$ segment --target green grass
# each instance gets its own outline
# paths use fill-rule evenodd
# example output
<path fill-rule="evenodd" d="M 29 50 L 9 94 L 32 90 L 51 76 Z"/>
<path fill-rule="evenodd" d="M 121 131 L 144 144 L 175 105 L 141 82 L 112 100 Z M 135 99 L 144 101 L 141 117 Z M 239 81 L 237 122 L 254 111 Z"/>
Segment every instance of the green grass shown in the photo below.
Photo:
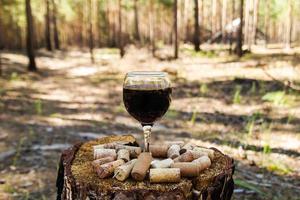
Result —
<path fill-rule="evenodd" d="M 175 110 L 168 110 L 165 116 L 168 118 L 172 119 L 176 119 L 179 115 L 179 112 Z"/>
<path fill-rule="evenodd" d="M 241 94 L 242 86 L 238 85 L 236 85 L 232 101 L 234 104 L 240 104 L 241 102 L 242 97 Z"/>
<path fill-rule="evenodd" d="M 41 99 L 37 99 L 36 101 L 35 99 L 34 105 L 35 111 L 37 115 L 42 115 L 43 111 L 43 104 Z"/>
<path fill-rule="evenodd" d="M 10 77 L 10 81 L 16 81 L 20 79 L 20 77 L 17 72 L 12 72 L 14 73 L 11 73 Z"/>
<path fill-rule="evenodd" d="M 192 118 L 191 116 L 190 122 L 193 126 L 194 125 L 196 121 L 197 117 L 197 111 L 193 111 Z"/>
<path fill-rule="evenodd" d="M 200 94 L 205 95 L 208 91 L 208 87 L 206 83 L 202 83 L 204 84 L 201 84 L 199 90 Z"/>
<path fill-rule="evenodd" d="M 252 184 L 248 183 L 248 182 L 241 179 L 234 179 L 234 181 L 235 185 L 236 185 L 243 188 L 254 191 L 255 192 L 263 196 L 265 196 L 265 193 L 261 190 L 260 189 L 260 188 Z"/>

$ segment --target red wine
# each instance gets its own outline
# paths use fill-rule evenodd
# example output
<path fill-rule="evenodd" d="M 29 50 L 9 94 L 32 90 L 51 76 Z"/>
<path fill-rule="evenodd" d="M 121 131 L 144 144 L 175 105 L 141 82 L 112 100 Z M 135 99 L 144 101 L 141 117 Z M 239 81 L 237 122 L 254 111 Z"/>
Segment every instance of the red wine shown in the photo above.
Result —
<path fill-rule="evenodd" d="M 140 122 L 144 125 L 150 125 L 152 126 L 154 122 L 163 116 L 167 111 L 169 107 L 171 100 L 171 94 L 172 90 L 171 88 L 159 89 L 145 89 L 140 86 L 131 86 L 123 89 L 123 100 L 126 108 L 130 115 Z"/>

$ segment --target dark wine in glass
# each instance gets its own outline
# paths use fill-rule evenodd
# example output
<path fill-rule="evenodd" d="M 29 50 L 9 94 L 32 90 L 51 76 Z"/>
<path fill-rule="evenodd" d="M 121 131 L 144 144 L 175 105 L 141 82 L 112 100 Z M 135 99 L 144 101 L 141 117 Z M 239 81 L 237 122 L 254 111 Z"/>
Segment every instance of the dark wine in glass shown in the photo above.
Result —
<path fill-rule="evenodd" d="M 171 94 L 172 90 L 170 86 L 170 82 L 168 78 L 166 73 L 162 72 L 131 72 L 126 75 L 124 82 L 123 91 L 123 99 L 125 107 L 129 114 L 133 117 L 140 122 L 143 127 L 144 132 L 145 146 L 145 151 L 149 151 L 149 145 L 151 133 L 151 128 L 155 121 L 159 120 L 167 111 L 170 105 L 171 101 Z"/>

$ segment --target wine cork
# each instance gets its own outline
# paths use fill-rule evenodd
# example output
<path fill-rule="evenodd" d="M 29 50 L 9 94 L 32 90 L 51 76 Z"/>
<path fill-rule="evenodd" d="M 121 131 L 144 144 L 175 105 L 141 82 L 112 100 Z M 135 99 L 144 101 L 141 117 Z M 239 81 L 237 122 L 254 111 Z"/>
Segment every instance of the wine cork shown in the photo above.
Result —
<path fill-rule="evenodd" d="M 188 151 L 188 150 L 192 150 L 193 149 L 195 145 L 190 143 L 185 144 L 182 148 L 181 147 L 180 154 L 182 154 Z"/>
<path fill-rule="evenodd" d="M 192 163 L 196 163 L 197 164 L 200 171 L 201 171 L 209 167 L 210 167 L 211 163 L 211 161 L 209 157 L 207 156 L 203 156 L 193 161 L 192 162 Z"/>
<path fill-rule="evenodd" d="M 204 152 L 208 153 L 209 158 L 212 160 L 214 159 L 214 150 L 207 148 L 200 147 L 196 147 L 192 149 L 195 151 Z"/>
<path fill-rule="evenodd" d="M 179 156 L 180 155 L 179 150 L 180 152 L 180 146 L 176 144 L 171 146 L 170 147 L 168 150 L 168 157 L 172 159 L 173 159 Z"/>
<path fill-rule="evenodd" d="M 103 164 L 111 162 L 115 160 L 115 158 L 113 157 L 105 157 L 103 158 L 102 158 L 92 161 L 92 164 L 94 168 L 95 168 Z"/>
<path fill-rule="evenodd" d="M 155 157 L 166 158 L 167 156 L 168 151 L 169 147 L 168 145 L 151 144 L 149 148 L 151 153 L 152 153 L 152 156 Z"/>
<path fill-rule="evenodd" d="M 128 162 L 130 159 L 130 154 L 129 150 L 125 149 L 120 149 L 117 153 L 117 159 L 122 159 L 126 162 Z"/>
<path fill-rule="evenodd" d="M 147 152 L 144 152 L 139 155 L 137 160 L 132 170 L 131 175 L 134 179 L 138 181 L 142 181 L 145 177 L 148 170 L 151 164 L 152 158 L 151 153 Z"/>
<path fill-rule="evenodd" d="M 104 178 L 108 177 L 113 174 L 114 171 L 116 167 L 117 167 L 125 163 L 124 160 L 118 160 L 114 161 L 101 165 L 100 166 L 96 168 L 96 171 L 98 175 L 100 178 Z"/>
<path fill-rule="evenodd" d="M 142 151 L 141 147 L 138 147 L 126 145 L 117 144 L 116 147 L 117 150 L 123 149 L 127 149 L 129 151 L 131 159 L 132 158 L 137 158 L 140 154 Z"/>
<path fill-rule="evenodd" d="M 180 173 L 180 169 L 178 168 L 158 168 L 156 169 L 150 169 L 150 175 L 149 173 L 150 182 L 153 183 L 175 183 L 180 182 L 180 177 L 181 179 Z"/>
<path fill-rule="evenodd" d="M 122 141 L 117 141 L 119 142 L 114 142 L 102 144 L 97 145 L 93 146 L 94 151 L 96 149 L 115 149 L 117 144 L 124 145 L 124 144 L 128 144 L 128 142 Z"/>
<path fill-rule="evenodd" d="M 115 149 L 95 149 L 94 152 L 94 159 L 98 159 L 106 157 L 113 157 L 115 160 L 117 156 L 116 151 Z"/>
<path fill-rule="evenodd" d="M 201 151 L 189 150 L 189 152 L 190 152 L 193 154 L 193 158 L 196 159 L 197 159 L 203 156 L 208 156 L 208 153 L 203 151 Z"/>
<path fill-rule="evenodd" d="M 189 151 L 185 152 L 187 153 L 182 154 L 176 158 L 175 157 L 174 162 L 190 162 L 194 160 L 193 154 Z"/>
<path fill-rule="evenodd" d="M 197 163 L 187 162 L 178 162 L 171 165 L 172 168 L 179 168 L 180 170 L 181 176 L 184 177 L 193 177 L 198 176 L 200 172 L 199 169 L 198 165 Z"/>
<path fill-rule="evenodd" d="M 184 141 L 166 141 L 165 144 L 167 144 L 169 147 L 173 145 L 179 145 L 181 148 L 184 144 Z"/>
<path fill-rule="evenodd" d="M 132 170 L 135 163 L 136 163 L 137 159 L 134 159 L 118 167 L 114 170 L 114 176 L 117 180 L 122 181 L 126 180 L 129 176 Z"/>
<path fill-rule="evenodd" d="M 155 160 L 151 162 L 152 169 L 153 168 L 169 168 L 172 166 L 170 165 L 174 163 L 174 161 L 170 158 L 162 160 Z"/>

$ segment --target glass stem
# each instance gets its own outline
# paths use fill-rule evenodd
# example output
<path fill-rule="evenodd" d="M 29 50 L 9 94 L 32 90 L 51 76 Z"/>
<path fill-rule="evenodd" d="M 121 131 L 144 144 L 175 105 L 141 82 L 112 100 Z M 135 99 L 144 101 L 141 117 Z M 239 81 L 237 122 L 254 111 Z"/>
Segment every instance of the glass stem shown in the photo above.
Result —
<path fill-rule="evenodd" d="M 146 126 L 143 126 L 144 136 L 144 143 L 145 147 L 144 150 L 145 152 L 149 152 L 149 147 L 151 135 L 151 130 L 152 126 L 148 125 L 144 125 Z"/>

